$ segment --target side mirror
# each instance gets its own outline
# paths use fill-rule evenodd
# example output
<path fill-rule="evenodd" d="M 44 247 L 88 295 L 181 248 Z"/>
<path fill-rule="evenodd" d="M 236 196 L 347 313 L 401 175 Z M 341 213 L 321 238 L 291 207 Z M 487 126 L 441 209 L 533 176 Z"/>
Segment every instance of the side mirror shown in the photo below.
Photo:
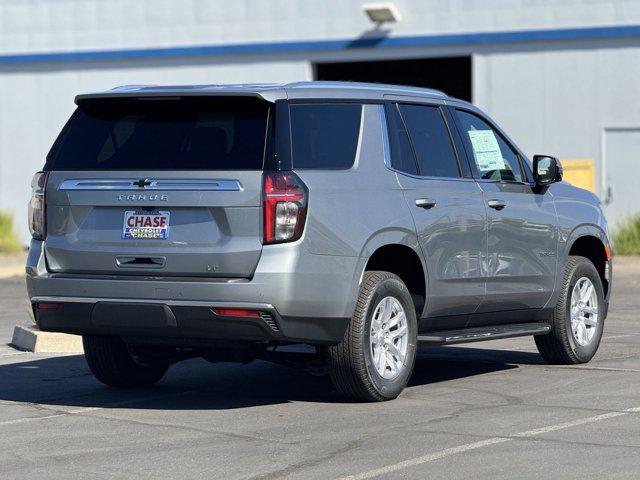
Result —
<path fill-rule="evenodd" d="M 533 159 L 533 171 L 534 179 L 537 185 L 548 185 L 552 183 L 561 181 L 563 173 L 562 167 L 560 161 L 554 157 L 543 155 L 535 155 Z"/>

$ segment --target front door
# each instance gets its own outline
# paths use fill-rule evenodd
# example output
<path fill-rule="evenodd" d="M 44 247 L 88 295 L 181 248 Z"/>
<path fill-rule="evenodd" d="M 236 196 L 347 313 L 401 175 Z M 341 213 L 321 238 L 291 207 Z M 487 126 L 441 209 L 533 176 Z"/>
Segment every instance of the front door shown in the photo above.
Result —
<path fill-rule="evenodd" d="M 551 297 L 556 279 L 558 238 L 557 217 L 552 195 L 547 189 L 538 189 L 529 180 L 525 165 L 516 150 L 508 144 L 499 131 L 476 114 L 462 110 L 456 110 L 463 139 L 472 158 L 472 166 L 484 196 L 484 202 L 487 208 L 488 236 L 488 255 L 485 262 L 487 285 L 485 298 L 477 312 L 481 313 L 542 308 Z"/>

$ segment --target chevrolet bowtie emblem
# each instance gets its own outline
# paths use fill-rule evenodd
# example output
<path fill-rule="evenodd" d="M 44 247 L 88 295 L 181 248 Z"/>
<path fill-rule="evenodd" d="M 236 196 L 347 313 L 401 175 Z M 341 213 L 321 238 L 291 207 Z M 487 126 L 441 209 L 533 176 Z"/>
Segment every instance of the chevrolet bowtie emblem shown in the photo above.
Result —
<path fill-rule="evenodd" d="M 152 182 L 146 179 L 141 179 L 133 183 L 133 185 L 139 187 L 139 188 L 143 188 L 152 184 Z"/>

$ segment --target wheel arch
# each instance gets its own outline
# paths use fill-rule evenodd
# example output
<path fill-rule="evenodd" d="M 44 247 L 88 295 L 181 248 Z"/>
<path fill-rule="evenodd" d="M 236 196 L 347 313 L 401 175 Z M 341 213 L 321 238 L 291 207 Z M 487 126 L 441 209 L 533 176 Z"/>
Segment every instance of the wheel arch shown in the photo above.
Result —
<path fill-rule="evenodd" d="M 582 256 L 589 259 L 594 265 L 602 281 L 605 297 L 607 299 L 610 289 L 610 272 L 607 271 L 609 267 L 608 264 L 611 257 L 610 250 L 610 245 L 606 233 L 598 227 L 591 225 L 589 226 L 583 226 L 573 231 L 567 242 L 565 261 L 568 256 L 573 255 Z"/>
<path fill-rule="evenodd" d="M 401 237 L 393 238 L 394 236 L 388 237 L 383 241 L 370 242 L 367 246 L 366 262 L 361 272 L 378 270 L 391 272 L 398 276 L 405 283 L 411 295 L 419 319 L 427 302 L 428 273 L 420 248 L 417 243 L 417 238 L 413 232 L 406 233 Z M 416 242 L 411 242 L 413 236 Z"/>

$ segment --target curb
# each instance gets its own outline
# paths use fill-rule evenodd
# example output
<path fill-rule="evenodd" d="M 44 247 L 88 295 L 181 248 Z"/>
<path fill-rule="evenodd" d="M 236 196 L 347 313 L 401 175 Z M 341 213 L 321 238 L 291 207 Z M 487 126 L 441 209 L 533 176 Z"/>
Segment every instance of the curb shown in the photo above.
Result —
<path fill-rule="evenodd" d="M 34 328 L 16 325 L 14 328 L 11 345 L 20 350 L 38 353 L 83 353 L 82 336 L 61 333 L 49 332 L 43 332 Z"/>

